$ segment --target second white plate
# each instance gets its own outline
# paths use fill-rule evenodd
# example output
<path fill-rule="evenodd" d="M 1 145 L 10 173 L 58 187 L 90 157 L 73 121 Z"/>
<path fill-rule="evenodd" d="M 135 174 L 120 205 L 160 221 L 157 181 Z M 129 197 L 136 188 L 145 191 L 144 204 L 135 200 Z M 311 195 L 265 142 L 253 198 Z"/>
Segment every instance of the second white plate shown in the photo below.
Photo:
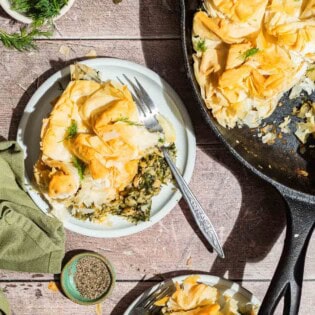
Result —
<path fill-rule="evenodd" d="M 116 79 L 124 74 L 131 78 L 136 77 L 142 84 L 159 108 L 161 113 L 171 121 L 176 131 L 177 165 L 188 183 L 191 178 L 195 164 L 196 144 L 192 124 L 185 107 L 182 101 L 170 85 L 154 72 L 143 66 L 128 61 L 110 58 L 98 58 L 81 62 L 98 70 L 103 81 Z M 51 110 L 51 101 L 61 94 L 60 84 L 65 87 L 69 81 L 70 68 L 68 67 L 53 75 L 40 86 L 27 104 L 18 129 L 17 140 L 25 152 L 26 180 L 28 192 L 36 204 L 45 212 L 49 212 L 49 206 L 38 191 L 33 180 L 33 166 L 38 158 L 40 150 L 40 134 L 43 118 L 47 117 Z M 173 209 L 182 196 L 171 184 L 164 187 L 159 195 L 153 198 L 151 217 L 149 222 L 141 222 L 136 225 L 116 216 L 110 216 L 108 222 L 100 224 L 77 220 L 69 214 L 66 214 L 63 220 L 65 228 L 84 235 L 96 237 L 117 237 L 132 234 L 144 230 L 159 221 Z"/>
<path fill-rule="evenodd" d="M 254 305 L 260 305 L 261 303 L 252 293 L 238 284 L 222 278 L 216 276 L 199 274 L 199 280 L 197 281 L 207 285 L 216 287 L 220 292 L 221 294 L 232 297 L 237 301 L 242 304 L 250 303 Z M 163 287 L 173 286 L 177 282 L 181 284 L 185 278 L 191 275 L 185 275 L 172 278 L 164 282 L 159 283 L 152 287 L 147 290 L 138 297 L 128 308 L 123 315 L 137 315 L 134 310 L 139 303 L 141 304 L 141 301 L 146 299 L 150 294 L 159 288 L 165 288 Z"/>

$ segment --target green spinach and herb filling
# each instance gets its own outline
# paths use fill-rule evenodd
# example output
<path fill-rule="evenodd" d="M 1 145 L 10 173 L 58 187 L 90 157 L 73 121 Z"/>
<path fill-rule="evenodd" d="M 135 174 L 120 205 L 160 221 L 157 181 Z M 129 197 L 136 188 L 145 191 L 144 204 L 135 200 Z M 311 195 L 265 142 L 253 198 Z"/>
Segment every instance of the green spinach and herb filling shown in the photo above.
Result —
<path fill-rule="evenodd" d="M 70 210 L 72 215 L 81 220 L 100 221 L 104 221 L 108 214 L 121 216 L 133 223 L 137 223 L 141 221 L 148 221 L 150 217 L 152 202 L 152 198 L 160 193 L 162 186 L 172 182 L 172 175 L 160 149 L 156 147 L 155 149 L 139 161 L 138 171 L 131 184 L 128 185 L 124 190 L 120 192 L 116 199 L 105 205 L 100 209 L 95 209 L 93 213 L 85 214 L 79 211 L 74 212 Z M 169 151 L 174 161 L 176 156 L 176 149 L 173 143 L 169 148 Z"/>

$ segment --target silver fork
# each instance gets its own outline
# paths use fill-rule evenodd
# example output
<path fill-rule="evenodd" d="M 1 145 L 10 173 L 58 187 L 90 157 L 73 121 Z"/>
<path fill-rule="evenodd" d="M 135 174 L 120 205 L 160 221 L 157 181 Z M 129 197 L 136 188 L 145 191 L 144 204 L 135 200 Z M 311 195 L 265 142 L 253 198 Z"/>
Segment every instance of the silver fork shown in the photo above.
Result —
<path fill-rule="evenodd" d="M 170 155 L 166 146 L 162 146 L 161 149 L 166 160 L 177 183 L 178 187 L 187 203 L 199 228 L 204 236 L 221 258 L 224 258 L 224 253 L 213 225 L 191 190 L 174 163 Z M 134 78 L 136 83 L 132 82 L 126 75 L 123 75 L 128 84 L 132 87 L 133 91 L 132 95 L 137 105 L 139 113 L 140 119 L 148 130 L 152 132 L 164 132 L 156 117 L 159 112 L 159 110 L 138 80 Z M 118 78 L 119 82 L 124 85 L 124 82 Z"/>
<path fill-rule="evenodd" d="M 131 315 L 148 315 L 159 314 L 161 308 L 157 306 L 154 305 L 155 302 L 169 294 L 173 293 L 174 290 L 172 286 L 167 285 L 163 288 L 164 284 L 162 284 L 159 287 L 147 296 L 146 297 L 142 297 L 138 303 L 132 311 Z"/>

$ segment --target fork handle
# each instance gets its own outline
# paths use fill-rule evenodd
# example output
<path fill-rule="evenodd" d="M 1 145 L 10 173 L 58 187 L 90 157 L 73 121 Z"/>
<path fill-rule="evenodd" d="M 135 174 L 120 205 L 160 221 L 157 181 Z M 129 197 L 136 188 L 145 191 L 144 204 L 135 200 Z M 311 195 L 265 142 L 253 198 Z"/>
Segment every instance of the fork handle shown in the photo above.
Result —
<path fill-rule="evenodd" d="M 188 205 L 199 228 L 204 236 L 213 248 L 218 254 L 222 258 L 224 258 L 224 253 L 222 248 L 219 242 L 218 236 L 210 220 L 203 209 L 186 182 L 179 171 L 172 159 L 166 147 L 162 147 L 162 151 L 165 159 L 168 164 L 173 175 L 177 183 L 178 187 L 182 194 Z"/>

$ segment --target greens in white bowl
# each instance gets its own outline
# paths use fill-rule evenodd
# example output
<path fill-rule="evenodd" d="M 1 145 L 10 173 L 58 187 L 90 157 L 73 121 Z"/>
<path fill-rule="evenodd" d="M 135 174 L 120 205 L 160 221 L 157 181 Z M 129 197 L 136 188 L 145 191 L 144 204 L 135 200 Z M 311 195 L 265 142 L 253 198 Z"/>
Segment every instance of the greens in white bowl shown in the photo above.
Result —
<path fill-rule="evenodd" d="M 75 0 L 57 0 L 53 1 L 45 0 L 0 0 L 0 4 L 6 13 L 15 19 L 27 25 L 22 26 L 19 32 L 15 32 L 11 33 L 8 31 L 0 29 L 0 40 L 5 47 L 11 49 L 15 49 L 19 51 L 26 51 L 36 49 L 35 39 L 39 37 L 48 37 L 52 36 L 54 28 L 52 22 L 66 13 L 72 6 Z"/>
<path fill-rule="evenodd" d="M 47 1 L 31 0 L 0 0 L 0 3 L 5 12 L 18 21 L 26 24 L 30 24 L 34 22 L 38 22 L 40 20 L 47 20 L 51 19 L 56 20 L 62 16 L 70 9 L 73 4 L 75 0 L 61 0 L 53 1 L 45 0 Z"/>

